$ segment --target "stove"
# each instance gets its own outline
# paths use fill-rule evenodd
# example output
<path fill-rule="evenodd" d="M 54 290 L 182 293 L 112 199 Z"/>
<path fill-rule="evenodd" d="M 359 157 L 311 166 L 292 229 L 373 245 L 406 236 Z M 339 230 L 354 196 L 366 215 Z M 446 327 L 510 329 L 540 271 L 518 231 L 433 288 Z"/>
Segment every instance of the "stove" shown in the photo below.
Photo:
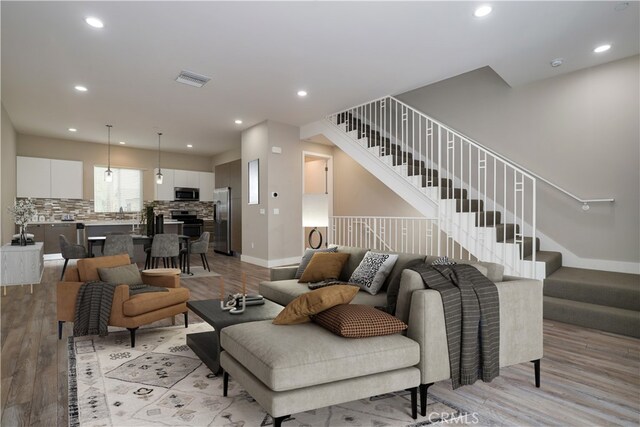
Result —
<path fill-rule="evenodd" d="M 203 220 L 198 218 L 197 217 L 197 211 L 181 210 L 170 210 L 171 219 L 183 222 L 183 234 L 193 238 L 198 238 L 202 234 L 203 230 Z"/>

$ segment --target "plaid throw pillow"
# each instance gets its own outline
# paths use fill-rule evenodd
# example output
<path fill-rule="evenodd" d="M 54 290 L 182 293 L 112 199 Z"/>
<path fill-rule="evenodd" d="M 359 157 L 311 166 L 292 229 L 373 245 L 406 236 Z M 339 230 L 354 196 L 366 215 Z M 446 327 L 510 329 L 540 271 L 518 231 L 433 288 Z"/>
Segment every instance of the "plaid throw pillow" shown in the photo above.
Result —
<path fill-rule="evenodd" d="M 348 338 L 361 338 L 388 335 L 398 333 L 406 329 L 407 325 L 395 317 L 371 306 L 351 304 L 341 304 L 320 312 L 312 317 L 312 321 L 324 328 L 337 335 Z"/>

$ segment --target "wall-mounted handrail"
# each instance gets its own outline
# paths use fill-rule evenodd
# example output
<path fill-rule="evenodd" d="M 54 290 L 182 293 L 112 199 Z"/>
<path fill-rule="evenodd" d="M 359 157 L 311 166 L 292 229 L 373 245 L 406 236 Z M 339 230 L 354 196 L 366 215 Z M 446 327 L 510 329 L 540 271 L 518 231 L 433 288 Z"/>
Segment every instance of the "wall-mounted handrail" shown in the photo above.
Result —
<path fill-rule="evenodd" d="M 531 176 L 544 182 L 548 185 L 583 204 L 583 210 L 589 210 L 588 204 L 591 203 L 610 202 L 611 203 L 615 202 L 615 198 L 600 198 L 584 199 L 574 194 L 534 172 L 516 162 L 467 136 L 460 132 L 452 129 L 448 126 L 405 103 L 392 96 L 387 97 L 393 99 L 398 103 L 413 110 L 418 114 L 447 130 L 465 139 L 470 143 L 488 152 L 504 161 L 512 164 Z"/>

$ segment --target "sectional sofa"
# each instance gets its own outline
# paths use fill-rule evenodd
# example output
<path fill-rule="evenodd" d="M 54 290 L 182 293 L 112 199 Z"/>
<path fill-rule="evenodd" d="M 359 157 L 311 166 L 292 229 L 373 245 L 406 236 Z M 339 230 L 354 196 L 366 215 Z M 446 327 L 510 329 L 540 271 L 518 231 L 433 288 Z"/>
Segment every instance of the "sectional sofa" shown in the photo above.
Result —
<path fill-rule="evenodd" d="M 437 257 L 411 254 L 399 253 L 398 260 L 386 280 L 381 292 L 374 296 L 360 290 L 352 303 L 379 306 L 395 305 L 395 316 L 409 325 L 405 335 L 418 343 L 420 348 L 420 360 L 416 366 L 420 371 L 420 395 L 422 416 L 426 414 L 427 388 L 434 383 L 451 378 L 442 299 L 437 291 L 425 289 L 420 275 L 416 272 L 405 268 L 411 261 L 422 260 L 430 264 Z M 460 263 L 478 264 L 486 270 L 486 276 L 496 284 L 500 302 L 500 341 L 499 358 L 500 368 L 533 361 L 536 387 L 540 385 L 540 360 L 543 356 L 543 285 L 541 281 L 503 275 L 503 266 L 492 263 L 455 260 Z M 260 283 L 259 291 L 264 297 L 285 306 L 298 296 L 309 291 L 308 286 L 300 283 L 294 278 L 298 266 L 289 266 L 271 269 L 271 280 Z M 339 246 L 336 251 L 350 253 L 349 259 L 340 275 L 341 280 L 348 280 L 368 250 L 360 248 Z"/>

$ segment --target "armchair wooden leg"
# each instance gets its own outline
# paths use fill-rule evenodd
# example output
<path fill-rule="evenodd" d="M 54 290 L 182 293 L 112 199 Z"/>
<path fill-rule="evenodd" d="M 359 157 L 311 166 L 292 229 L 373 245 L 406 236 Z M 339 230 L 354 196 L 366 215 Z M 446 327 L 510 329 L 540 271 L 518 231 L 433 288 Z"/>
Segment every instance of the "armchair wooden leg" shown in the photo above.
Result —
<path fill-rule="evenodd" d="M 58 321 L 58 336 L 60 340 L 62 338 L 63 326 L 65 322 L 63 321 Z"/>
<path fill-rule="evenodd" d="M 188 328 L 188 311 L 186 311 L 182 314 L 184 314 L 184 318 L 185 328 Z"/>
<path fill-rule="evenodd" d="M 420 384 L 419 388 L 420 390 L 421 410 L 421 414 L 422 416 L 426 416 L 427 406 L 427 396 L 428 388 L 434 384 L 432 383 L 428 383 L 430 384 Z"/>
<path fill-rule="evenodd" d="M 126 328 L 130 331 L 131 343 L 131 348 L 134 348 L 135 346 L 135 336 L 136 330 L 139 328 L 135 327 L 137 328 Z"/>
<path fill-rule="evenodd" d="M 227 398 L 228 390 L 229 376 L 228 372 L 224 371 L 223 376 L 223 396 Z"/>
<path fill-rule="evenodd" d="M 410 389 L 411 395 L 411 410 L 413 420 L 417 419 L 417 394 L 418 388 L 414 387 Z"/>
<path fill-rule="evenodd" d="M 62 271 L 61 275 L 60 280 L 63 280 L 64 275 L 69 259 L 65 259 L 65 260 Z"/>
<path fill-rule="evenodd" d="M 535 379 L 535 384 L 537 388 L 540 388 L 540 365 L 541 359 L 538 359 L 531 362 L 534 363 Z"/>

